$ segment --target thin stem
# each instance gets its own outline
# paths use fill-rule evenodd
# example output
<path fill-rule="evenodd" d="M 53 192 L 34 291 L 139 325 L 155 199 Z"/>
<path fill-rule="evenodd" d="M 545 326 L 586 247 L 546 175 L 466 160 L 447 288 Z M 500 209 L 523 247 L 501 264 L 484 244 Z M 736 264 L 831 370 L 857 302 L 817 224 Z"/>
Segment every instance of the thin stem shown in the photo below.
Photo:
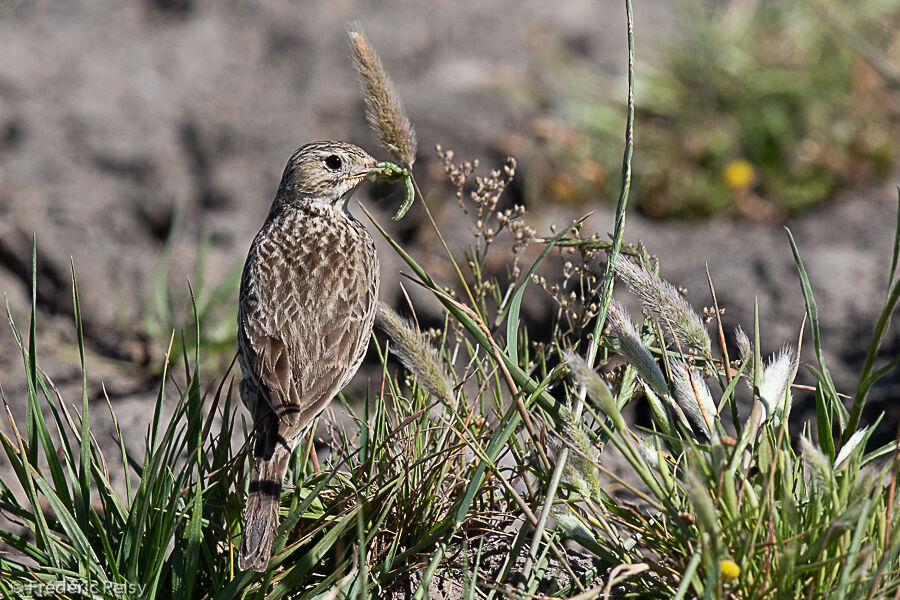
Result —
<path fill-rule="evenodd" d="M 625 147 L 622 165 L 622 185 L 616 211 L 616 218 L 612 245 L 609 251 L 608 260 L 600 295 L 600 305 L 587 357 L 588 366 L 593 366 L 612 296 L 612 291 L 614 280 L 614 271 L 616 260 L 621 252 L 624 236 L 626 209 L 630 190 L 632 170 L 631 164 L 634 144 L 634 75 L 635 53 L 633 25 L 633 13 L 631 0 L 625 0 L 628 44 L 628 92 L 627 115 L 625 134 Z M 576 419 L 580 412 L 576 407 Z"/>

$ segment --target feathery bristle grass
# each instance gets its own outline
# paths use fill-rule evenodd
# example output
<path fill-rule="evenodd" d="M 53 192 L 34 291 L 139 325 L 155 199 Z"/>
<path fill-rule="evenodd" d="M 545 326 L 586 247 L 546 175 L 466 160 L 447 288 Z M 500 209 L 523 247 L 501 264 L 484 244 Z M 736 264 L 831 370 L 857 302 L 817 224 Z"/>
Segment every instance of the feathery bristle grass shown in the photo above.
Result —
<path fill-rule="evenodd" d="M 795 359 L 793 349 L 786 344 L 779 353 L 773 356 L 763 370 L 759 384 L 759 396 L 766 409 L 766 419 L 774 417 L 780 422 L 781 417 L 790 412 L 791 398 L 789 387 L 792 382 L 795 372 Z"/>
<path fill-rule="evenodd" d="M 671 370 L 677 402 L 693 423 L 709 436 L 713 430 L 713 420 L 717 414 L 715 405 L 708 387 L 699 372 L 689 370 L 678 360 L 671 362 Z"/>
<path fill-rule="evenodd" d="M 589 544 L 596 545 L 596 538 L 580 519 L 574 515 L 572 511 L 566 507 L 555 507 L 552 513 L 553 517 L 557 520 L 557 526 L 568 535 L 575 539 L 580 541 L 587 540 Z"/>
<path fill-rule="evenodd" d="M 617 429 L 624 430 L 625 424 L 614 397 L 607 383 L 587 364 L 583 358 L 573 351 L 565 351 L 563 357 L 575 382 L 585 388 L 587 394 L 597 405 L 604 414 L 612 420 Z"/>
<path fill-rule="evenodd" d="M 670 394 L 664 375 L 650 352 L 644 345 L 636 331 L 627 310 L 617 302 L 613 301 L 610 306 L 608 314 L 608 323 L 614 336 L 618 339 L 622 355 L 637 371 L 642 380 L 659 396 L 664 396 Z"/>
<path fill-rule="evenodd" d="M 562 410 L 563 435 L 579 451 L 569 455 L 565 468 L 564 474 L 569 483 L 579 491 L 579 493 L 589 498 L 598 497 L 601 491 L 597 470 L 593 463 L 597 462 L 599 455 L 599 450 L 592 444 L 590 439 L 569 410 Z"/>
<path fill-rule="evenodd" d="M 709 487 L 706 483 L 696 463 L 697 459 L 690 453 L 688 462 L 685 471 L 685 491 L 693 506 L 700 525 L 714 539 L 718 537 L 719 529 L 719 524 L 716 510 L 711 498 Z"/>
<path fill-rule="evenodd" d="M 836 471 L 846 467 L 853 453 L 864 439 L 869 428 L 868 426 L 856 431 L 856 432 L 851 435 L 846 444 L 842 446 L 835 460 L 833 468 Z"/>
<path fill-rule="evenodd" d="M 434 397 L 444 401 L 451 401 L 453 386 L 449 376 L 443 367 L 437 350 L 411 323 L 383 303 L 379 301 L 375 324 L 386 333 L 393 343 L 391 349 L 393 353 L 408 370 L 416 376 L 420 384 Z"/>
<path fill-rule="evenodd" d="M 615 266 L 616 272 L 629 289 L 639 297 L 645 309 L 667 334 L 674 335 L 680 343 L 698 351 L 704 356 L 711 356 L 711 342 L 703 322 L 688 302 L 672 284 L 652 274 L 642 267 L 621 256 Z"/>
<path fill-rule="evenodd" d="M 741 362 L 748 364 L 748 368 L 752 366 L 752 361 L 753 357 L 752 346 L 749 337 L 740 325 L 735 327 L 735 333 L 736 343 L 738 347 Z"/>
<path fill-rule="evenodd" d="M 814 469 L 809 474 L 816 475 L 823 481 L 830 481 L 832 477 L 832 467 L 824 453 L 811 441 L 804 435 L 800 435 L 800 447 L 802 455 L 807 464 Z"/>
<path fill-rule="evenodd" d="M 366 113 L 367 119 L 393 157 L 406 167 L 410 167 L 415 161 L 417 146 L 417 140 L 415 132 L 393 83 L 385 71 L 381 62 L 358 23 L 351 23 L 348 34 L 366 105 Z"/>

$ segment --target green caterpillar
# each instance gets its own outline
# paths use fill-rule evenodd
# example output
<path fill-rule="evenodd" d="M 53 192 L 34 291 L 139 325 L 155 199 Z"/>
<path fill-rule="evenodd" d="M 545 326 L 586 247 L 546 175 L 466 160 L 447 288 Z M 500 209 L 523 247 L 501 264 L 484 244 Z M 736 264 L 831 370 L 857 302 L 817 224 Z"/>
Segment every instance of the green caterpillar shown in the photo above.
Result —
<path fill-rule="evenodd" d="M 393 163 L 384 161 L 377 163 L 374 167 L 367 172 L 366 177 L 371 182 L 382 181 L 393 183 L 403 180 L 406 188 L 406 196 L 404 202 L 393 217 L 393 220 L 398 221 L 405 215 L 414 202 L 415 196 L 415 192 L 412 178 L 408 170 Z"/>

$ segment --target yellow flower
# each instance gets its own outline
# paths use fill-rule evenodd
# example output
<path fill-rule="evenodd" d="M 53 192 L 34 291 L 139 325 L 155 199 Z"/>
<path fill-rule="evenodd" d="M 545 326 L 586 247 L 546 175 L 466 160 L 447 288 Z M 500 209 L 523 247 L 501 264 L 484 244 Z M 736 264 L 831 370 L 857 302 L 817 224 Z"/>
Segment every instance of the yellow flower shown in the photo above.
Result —
<path fill-rule="evenodd" d="M 755 170 L 752 164 L 744 159 L 736 159 L 727 163 L 723 169 L 723 178 L 727 186 L 732 189 L 742 189 L 748 187 L 753 181 L 755 177 Z"/>
<path fill-rule="evenodd" d="M 720 561 L 720 573 L 723 580 L 727 582 L 737 578 L 740 574 L 740 567 L 733 561 L 729 559 Z"/>
<path fill-rule="evenodd" d="M 552 179 L 550 183 L 550 194 L 554 201 L 562 203 L 568 203 L 573 202 L 577 199 L 578 190 L 573 177 L 568 173 L 562 173 Z"/>

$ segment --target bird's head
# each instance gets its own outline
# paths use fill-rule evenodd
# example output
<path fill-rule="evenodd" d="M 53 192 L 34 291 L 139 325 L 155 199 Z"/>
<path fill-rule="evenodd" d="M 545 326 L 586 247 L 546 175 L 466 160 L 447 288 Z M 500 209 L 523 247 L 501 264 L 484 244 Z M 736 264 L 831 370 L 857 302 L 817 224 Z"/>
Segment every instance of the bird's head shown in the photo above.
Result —
<path fill-rule="evenodd" d="M 365 181 L 367 173 L 376 165 L 375 159 L 362 149 L 354 145 L 341 142 L 325 141 L 307 144 L 298 149 L 290 158 L 284 172 L 278 194 L 282 200 L 319 203 L 342 208 L 360 183 Z"/>

